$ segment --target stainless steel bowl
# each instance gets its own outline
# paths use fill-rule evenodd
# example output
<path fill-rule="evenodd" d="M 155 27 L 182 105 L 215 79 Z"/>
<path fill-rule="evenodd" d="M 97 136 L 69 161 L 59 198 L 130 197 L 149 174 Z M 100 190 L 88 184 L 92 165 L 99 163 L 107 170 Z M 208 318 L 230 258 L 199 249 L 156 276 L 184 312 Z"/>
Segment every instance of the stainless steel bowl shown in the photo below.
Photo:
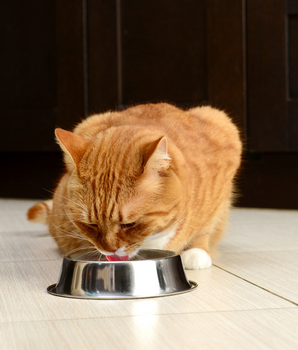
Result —
<path fill-rule="evenodd" d="M 90 299 L 120 299 L 141 298 L 156 297 L 184 293 L 192 290 L 197 287 L 196 283 L 187 279 L 180 255 L 173 252 L 160 250 L 143 250 L 139 252 L 138 257 L 128 261 L 107 261 L 104 256 L 101 260 L 95 259 L 87 260 L 88 255 L 73 255 L 64 257 L 60 277 L 58 283 L 48 287 L 47 291 L 51 294 L 64 297 Z"/>

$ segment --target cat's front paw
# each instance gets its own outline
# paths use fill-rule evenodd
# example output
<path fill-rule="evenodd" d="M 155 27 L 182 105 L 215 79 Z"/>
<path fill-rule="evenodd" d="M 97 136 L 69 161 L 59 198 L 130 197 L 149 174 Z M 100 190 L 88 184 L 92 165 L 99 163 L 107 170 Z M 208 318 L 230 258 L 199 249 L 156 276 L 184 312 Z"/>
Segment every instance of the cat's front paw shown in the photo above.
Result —
<path fill-rule="evenodd" d="M 188 270 L 195 269 L 203 269 L 211 267 L 212 263 L 210 256 L 206 251 L 200 248 L 192 248 L 183 252 L 181 255 L 183 263 L 185 269 L 190 269 Z"/>

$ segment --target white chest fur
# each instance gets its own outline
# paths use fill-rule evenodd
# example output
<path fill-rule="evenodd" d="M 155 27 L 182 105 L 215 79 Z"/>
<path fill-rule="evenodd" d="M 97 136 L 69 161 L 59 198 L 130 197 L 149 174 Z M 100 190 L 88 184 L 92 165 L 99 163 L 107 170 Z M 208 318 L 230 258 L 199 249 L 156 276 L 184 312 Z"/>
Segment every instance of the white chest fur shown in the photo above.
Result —
<path fill-rule="evenodd" d="M 173 230 L 167 230 L 160 233 L 156 234 L 153 236 L 149 236 L 142 247 L 142 249 L 164 249 L 166 246 L 174 236 L 176 233 L 176 229 L 171 229 Z"/>

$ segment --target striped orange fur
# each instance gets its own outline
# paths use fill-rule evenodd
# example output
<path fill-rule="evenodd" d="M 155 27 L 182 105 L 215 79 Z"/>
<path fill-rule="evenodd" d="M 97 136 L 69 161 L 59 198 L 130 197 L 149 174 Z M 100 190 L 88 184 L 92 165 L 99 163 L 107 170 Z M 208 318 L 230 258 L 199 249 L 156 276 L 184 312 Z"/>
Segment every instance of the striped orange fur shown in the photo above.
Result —
<path fill-rule="evenodd" d="M 205 268 L 211 265 L 210 257 L 223 233 L 233 197 L 233 180 L 240 163 L 242 149 L 238 130 L 225 113 L 210 107 L 199 107 L 184 111 L 166 103 L 139 105 L 126 110 L 93 115 L 82 122 L 71 132 L 60 129 L 56 130 L 57 139 L 64 152 L 66 170 L 54 194 L 52 210 L 43 212 L 51 234 L 65 254 L 71 251 L 97 250 L 104 254 L 110 254 L 134 256 L 143 247 L 167 249 L 182 253 L 186 268 Z M 34 221 L 34 216 L 40 204 L 29 210 L 29 219 Z"/>

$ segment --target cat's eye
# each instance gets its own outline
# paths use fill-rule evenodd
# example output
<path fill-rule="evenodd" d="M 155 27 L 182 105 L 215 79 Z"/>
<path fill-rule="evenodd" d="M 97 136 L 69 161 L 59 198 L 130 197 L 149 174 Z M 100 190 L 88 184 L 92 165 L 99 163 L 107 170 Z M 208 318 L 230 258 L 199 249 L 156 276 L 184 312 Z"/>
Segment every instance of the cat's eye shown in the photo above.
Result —
<path fill-rule="evenodd" d="M 96 224 L 88 224 L 87 226 L 93 229 L 97 229 L 98 227 L 98 225 Z"/>
<path fill-rule="evenodd" d="M 125 228 L 129 228 L 134 227 L 136 223 L 134 222 L 130 222 L 132 223 L 122 224 L 120 225 L 121 229 Z"/>

